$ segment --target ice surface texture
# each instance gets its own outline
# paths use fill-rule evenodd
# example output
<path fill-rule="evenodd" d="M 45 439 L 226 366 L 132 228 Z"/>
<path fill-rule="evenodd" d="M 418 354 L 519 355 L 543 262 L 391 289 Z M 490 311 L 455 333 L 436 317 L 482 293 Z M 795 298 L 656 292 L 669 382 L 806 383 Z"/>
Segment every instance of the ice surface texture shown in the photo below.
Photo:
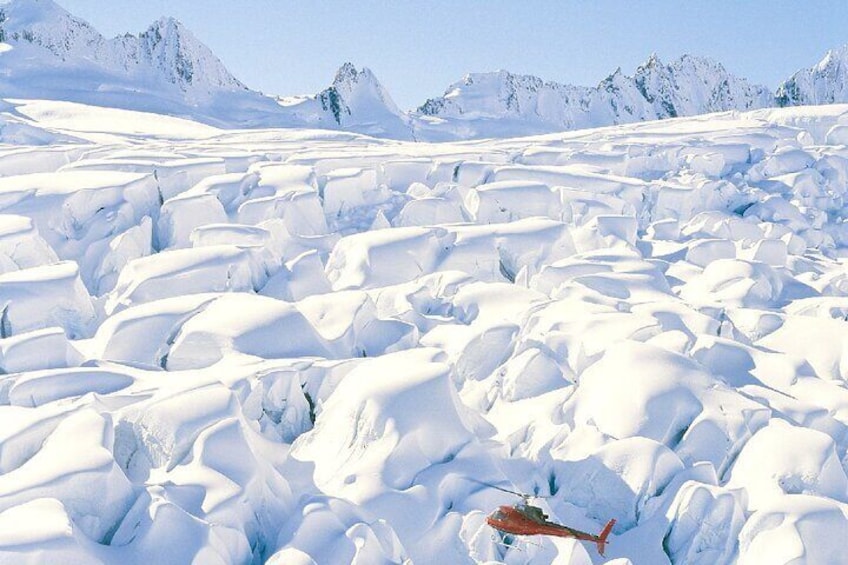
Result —
<path fill-rule="evenodd" d="M 838 106 L 730 113 L 528 138 L 455 144 L 401 143 L 346 133 L 293 129 L 227 131 L 178 118 L 62 102 L 14 100 L 3 116 L 35 133 L 0 148 L 0 561 L 19 563 L 448 563 L 602 563 L 593 549 L 573 540 L 537 539 L 521 548 L 497 543 L 484 515 L 515 498 L 474 481 L 551 497 L 540 502 L 552 519 L 592 532 L 617 519 L 606 558 L 615 563 L 829 563 L 841 560 L 848 521 L 848 325 L 848 151 L 844 144 L 848 107 Z"/>

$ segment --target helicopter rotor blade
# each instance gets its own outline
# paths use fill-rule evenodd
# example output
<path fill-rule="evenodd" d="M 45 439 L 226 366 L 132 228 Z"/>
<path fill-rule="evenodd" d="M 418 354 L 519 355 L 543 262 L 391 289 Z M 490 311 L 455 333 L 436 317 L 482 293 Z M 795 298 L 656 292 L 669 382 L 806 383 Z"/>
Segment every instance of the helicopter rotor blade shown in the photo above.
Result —
<path fill-rule="evenodd" d="M 543 499 L 552 498 L 549 496 L 544 496 L 522 493 L 512 490 L 508 489 L 486 482 L 466 477 L 464 479 L 470 482 L 472 482 L 498 490 L 510 494 L 512 494 L 521 498 L 526 499 L 534 498 Z"/>

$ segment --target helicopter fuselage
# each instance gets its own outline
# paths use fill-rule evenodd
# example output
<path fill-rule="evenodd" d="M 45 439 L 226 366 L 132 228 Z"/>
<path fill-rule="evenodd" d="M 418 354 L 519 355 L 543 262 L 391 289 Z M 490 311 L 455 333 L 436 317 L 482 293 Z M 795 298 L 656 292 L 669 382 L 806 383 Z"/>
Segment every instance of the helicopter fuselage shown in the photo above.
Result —
<path fill-rule="evenodd" d="M 540 508 L 525 503 L 513 506 L 501 506 L 487 518 L 488 525 L 503 533 L 518 535 L 546 535 L 569 538 L 596 543 L 599 553 L 603 556 L 607 538 L 615 522 L 614 518 L 607 523 L 600 535 L 596 535 L 573 529 L 563 525 L 550 522 Z"/>

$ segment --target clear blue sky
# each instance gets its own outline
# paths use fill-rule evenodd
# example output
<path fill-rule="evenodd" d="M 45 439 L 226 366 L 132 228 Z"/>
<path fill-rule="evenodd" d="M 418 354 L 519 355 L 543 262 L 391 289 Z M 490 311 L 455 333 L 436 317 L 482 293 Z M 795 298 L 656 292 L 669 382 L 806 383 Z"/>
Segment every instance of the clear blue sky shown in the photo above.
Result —
<path fill-rule="evenodd" d="M 665 61 L 686 53 L 715 57 L 734 73 L 773 87 L 799 68 L 816 63 L 827 49 L 848 43 L 848 1 L 750 1 L 715 0 L 700 2 L 598 0 L 585 2 L 518 0 L 512 2 L 493 0 L 420 1 L 332 0 L 58 0 L 66 9 L 88 21 L 107 36 L 141 31 L 161 15 L 172 15 L 183 22 L 222 59 L 231 71 L 248 86 L 273 94 L 312 94 L 329 85 L 337 68 L 345 61 L 371 68 L 402 108 L 411 108 L 436 95 L 468 72 L 504 69 L 573 84 L 594 85 L 620 65 L 628 75 L 654 51 Z"/>

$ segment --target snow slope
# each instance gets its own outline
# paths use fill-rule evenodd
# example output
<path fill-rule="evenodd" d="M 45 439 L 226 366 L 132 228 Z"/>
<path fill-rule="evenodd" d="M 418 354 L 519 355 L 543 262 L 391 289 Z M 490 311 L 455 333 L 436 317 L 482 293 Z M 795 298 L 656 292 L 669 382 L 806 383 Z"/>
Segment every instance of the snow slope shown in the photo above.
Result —
<path fill-rule="evenodd" d="M 387 141 L 350 133 L 300 129 L 223 130 L 184 119 L 46 100 L 18 100 L 1 115 L 27 135 L 4 138 L 0 158 L 0 561 L 20 563 L 617 563 L 840 563 L 848 520 L 848 305 L 847 106 L 806 107 L 723 113 L 524 138 L 437 144 Z M 534 538 L 531 545 L 501 537 L 484 523 L 489 511 L 517 499 L 488 485 L 546 496 L 538 502 L 557 522 L 596 533 L 610 517 L 617 520 L 605 557 L 575 540 Z"/>

